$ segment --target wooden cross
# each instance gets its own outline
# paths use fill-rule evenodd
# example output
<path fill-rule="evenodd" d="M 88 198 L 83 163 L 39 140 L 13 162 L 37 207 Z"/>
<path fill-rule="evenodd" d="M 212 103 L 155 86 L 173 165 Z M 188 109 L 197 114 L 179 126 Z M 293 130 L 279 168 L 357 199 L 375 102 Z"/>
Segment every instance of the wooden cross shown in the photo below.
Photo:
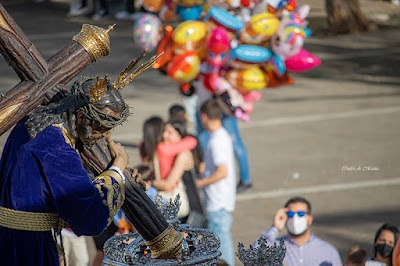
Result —
<path fill-rule="evenodd" d="M 21 29 L 7 12 L 4 7 L 0 3 L 0 51 L 22 81 L 15 86 L 3 96 L 0 99 L 0 136 L 19 121 L 40 104 L 44 103 L 46 99 L 50 98 L 63 89 L 66 83 L 67 83 L 89 65 L 103 55 L 108 55 L 110 49 L 108 32 L 111 28 L 107 30 L 94 26 L 88 25 L 84 25 L 80 33 L 76 35 L 70 43 L 54 55 L 46 62 L 35 47 Z"/>

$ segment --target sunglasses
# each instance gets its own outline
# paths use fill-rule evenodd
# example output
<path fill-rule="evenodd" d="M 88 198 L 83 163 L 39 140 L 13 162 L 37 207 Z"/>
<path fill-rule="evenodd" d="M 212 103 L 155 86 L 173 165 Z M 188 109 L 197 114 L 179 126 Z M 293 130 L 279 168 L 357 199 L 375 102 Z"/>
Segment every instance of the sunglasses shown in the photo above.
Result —
<path fill-rule="evenodd" d="M 289 219 L 290 218 L 294 217 L 294 216 L 296 212 L 298 216 L 301 217 L 302 217 L 308 213 L 305 211 L 301 211 L 295 212 L 291 211 L 287 211 L 286 213 Z"/>

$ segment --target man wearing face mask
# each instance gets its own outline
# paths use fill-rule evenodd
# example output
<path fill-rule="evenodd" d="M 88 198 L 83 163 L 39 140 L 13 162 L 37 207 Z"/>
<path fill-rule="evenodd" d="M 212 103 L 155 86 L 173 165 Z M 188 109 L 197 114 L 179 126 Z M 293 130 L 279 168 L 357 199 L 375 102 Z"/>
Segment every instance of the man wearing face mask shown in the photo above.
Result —
<path fill-rule="evenodd" d="M 279 241 L 278 236 L 280 231 L 286 226 L 288 234 L 282 237 L 285 243 L 286 249 L 287 249 L 285 259 L 286 265 L 290 266 L 305 265 L 307 266 L 312 265 L 337 266 L 342 264 L 340 256 L 336 248 L 329 243 L 315 236 L 310 229 L 314 217 L 311 214 L 311 204 L 305 199 L 300 197 L 296 197 L 289 200 L 285 205 L 285 207 L 278 210 L 274 217 L 273 224 L 269 229 L 260 235 L 270 241 Z M 258 245 L 257 242 L 253 244 L 254 248 Z"/>
<path fill-rule="evenodd" d="M 375 256 L 373 260 L 367 261 L 366 266 L 383 266 L 387 265 L 392 266 L 392 258 L 393 250 L 398 240 L 399 235 L 399 231 L 397 227 L 393 225 L 389 224 L 385 224 L 380 227 L 376 233 L 375 238 L 374 244 Z"/>

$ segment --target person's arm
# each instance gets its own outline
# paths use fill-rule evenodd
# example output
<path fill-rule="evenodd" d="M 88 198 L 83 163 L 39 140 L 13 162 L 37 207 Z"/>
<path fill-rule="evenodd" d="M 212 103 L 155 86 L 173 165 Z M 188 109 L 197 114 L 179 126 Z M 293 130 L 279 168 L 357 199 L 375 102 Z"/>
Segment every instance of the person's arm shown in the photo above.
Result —
<path fill-rule="evenodd" d="M 274 227 L 277 229 L 278 233 L 285 227 L 286 222 L 288 218 L 286 212 L 290 209 L 286 208 L 280 208 L 276 213 L 274 217 L 273 223 L 273 227 Z"/>
<path fill-rule="evenodd" d="M 267 239 L 269 241 L 274 241 L 278 238 L 279 233 L 284 227 L 286 223 L 287 219 L 286 210 L 287 212 L 288 208 L 282 208 L 277 211 L 275 215 L 274 214 L 273 224 L 269 229 L 261 234 L 262 237 Z M 256 240 L 253 244 L 253 248 L 258 246 L 258 242 Z"/>
<path fill-rule="evenodd" d="M 276 241 L 279 234 L 279 230 L 273 226 L 271 226 L 267 231 L 263 232 L 262 232 L 261 236 L 269 241 L 273 242 Z M 259 246 L 258 240 L 257 240 L 251 245 L 255 248 Z"/>
<path fill-rule="evenodd" d="M 172 168 L 166 179 L 160 180 L 156 180 L 152 181 L 152 185 L 157 189 L 160 191 L 170 191 L 174 189 L 182 176 L 185 170 L 188 160 L 188 155 L 189 151 L 188 151 L 180 153 L 175 160 Z"/>
<path fill-rule="evenodd" d="M 188 136 L 184 137 L 180 141 L 172 143 L 160 142 L 157 147 L 157 151 L 160 161 L 162 156 L 175 156 L 186 150 L 191 150 L 195 148 L 197 143 L 197 141 L 194 137 Z"/>
<path fill-rule="evenodd" d="M 202 162 L 199 164 L 199 168 L 198 171 L 201 176 L 204 172 L 205 168 L 205 164 L 206 163 Z"/>
<path fill-rule="evenodd" d="M 227 166 L 224 164 L 216 167 L 216 171 L 210 176 L 205 178 L 196 180 L 197 187 L 202 188 L 209 185 L 217 182 L 221 180 L 226 177 L 227 177 Z"/>

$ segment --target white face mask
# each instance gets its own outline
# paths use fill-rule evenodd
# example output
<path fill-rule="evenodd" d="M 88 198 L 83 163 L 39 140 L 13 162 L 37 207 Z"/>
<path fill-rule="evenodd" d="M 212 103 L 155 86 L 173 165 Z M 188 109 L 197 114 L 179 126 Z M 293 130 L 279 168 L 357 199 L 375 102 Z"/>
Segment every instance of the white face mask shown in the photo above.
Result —
<path fill-rule="evenodd" d="M 301 217 L 299 217 L 297 213 L 292 217 L 294 218 L 288 218 L 287 222 L 286 223 L 287 230 L 292 234 L 295 235 L 299 235 L 306 231 L 308 227 L 307 223 L 307 219 L 305 216 Z"/>

